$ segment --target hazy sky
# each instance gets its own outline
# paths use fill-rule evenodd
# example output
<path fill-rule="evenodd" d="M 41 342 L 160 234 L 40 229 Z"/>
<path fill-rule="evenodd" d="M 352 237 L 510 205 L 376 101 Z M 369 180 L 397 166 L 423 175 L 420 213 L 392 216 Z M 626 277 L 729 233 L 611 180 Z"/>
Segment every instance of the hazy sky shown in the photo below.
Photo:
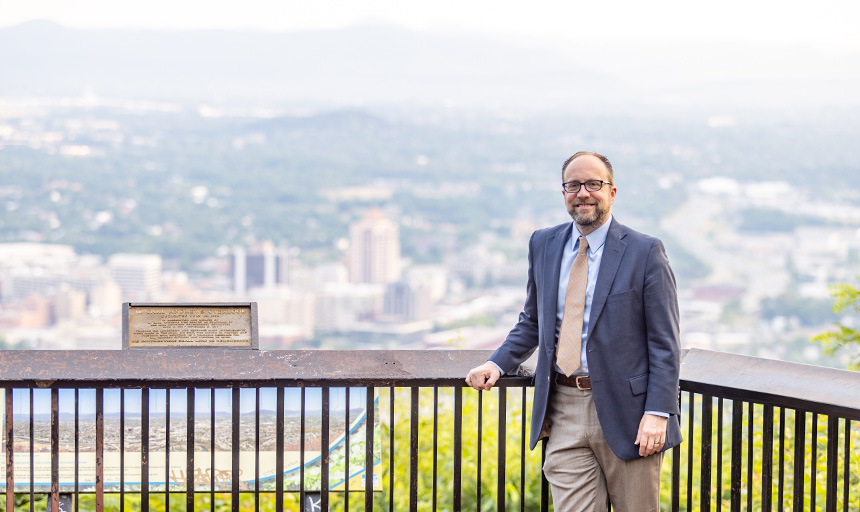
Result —
<path fill-rule="evenodd" d="M 592 2 L 553 0 L 512 1 L 508 0 L 248 0 L 225 2 L 221 0 L 148 0 L 144 2 L 105 0 L 0 0 L 0 26 L 9 26 L 35 19 L 49 20 L 74 28 L 257 29 L 280 31 L 342 27 L 368 21 L 380 21 L 417 29 L 450 27 L 494 33 L 567 39 L 628 42 L 735 41 L 775 44 L 805 44 L 832 51 L 860 51 L 860 31 L 857 27 L 860 16 L 860 3 L 856 0 L 724 0 L 706 3 L 687 0 L 615 0 Z"/>

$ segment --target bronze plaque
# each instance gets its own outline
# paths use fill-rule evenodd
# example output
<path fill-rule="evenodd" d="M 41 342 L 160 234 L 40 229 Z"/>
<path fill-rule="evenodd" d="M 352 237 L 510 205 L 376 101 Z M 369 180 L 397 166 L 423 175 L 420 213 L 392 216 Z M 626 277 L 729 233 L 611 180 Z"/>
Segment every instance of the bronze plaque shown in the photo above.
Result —
<path fill-rule="evenodd" d="M 138 305 L 128 304 L 125 317 L 127 329 L 126 348 L 204 347 L 241 348 L 256 348 L 256 324 L 251 304 L 166 305 L 154 304 Z"/>

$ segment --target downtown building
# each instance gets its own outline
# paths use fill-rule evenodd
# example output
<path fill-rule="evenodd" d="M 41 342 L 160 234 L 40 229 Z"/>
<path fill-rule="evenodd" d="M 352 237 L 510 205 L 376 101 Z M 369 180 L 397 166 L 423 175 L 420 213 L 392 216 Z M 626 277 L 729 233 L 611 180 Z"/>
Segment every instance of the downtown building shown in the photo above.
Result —
<path fill-rule="evenodd" d="M 386 217 L 377 207 L 368 212 L 364 218 L 350 226 L 349 233 L 349 247 L 347 261 L 350 283 L 385 284 L 398 281 L 401 276 L 401 251 L 398 225 Z"/>

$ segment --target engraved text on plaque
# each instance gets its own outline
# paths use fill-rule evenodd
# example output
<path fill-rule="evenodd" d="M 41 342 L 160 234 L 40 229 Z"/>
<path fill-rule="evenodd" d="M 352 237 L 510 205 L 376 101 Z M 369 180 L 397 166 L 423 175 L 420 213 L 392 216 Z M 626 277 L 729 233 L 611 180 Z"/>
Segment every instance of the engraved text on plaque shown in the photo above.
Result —
<path fill-rule="evenodd" d="M 253 344 L 252 311 L 250 307 L 233 305 L 213 305 L 209 306 L 189 305 L 172 305 L 168 306 L 154 305 L 135 305 L 128 308 L 127 318 L 128 334 L 128 348 L 145 347 L 195 347 L 199 346 L 238 347 L 252 348 Z"/>

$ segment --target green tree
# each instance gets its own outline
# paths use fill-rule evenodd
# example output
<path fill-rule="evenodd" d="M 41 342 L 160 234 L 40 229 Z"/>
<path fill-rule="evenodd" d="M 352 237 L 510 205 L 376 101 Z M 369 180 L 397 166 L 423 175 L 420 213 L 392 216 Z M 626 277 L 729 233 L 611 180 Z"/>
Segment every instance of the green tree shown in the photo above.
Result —
<path fill-rule="evenodd" d="M 14 499 L 14 510 L 29 510 L 31 502 L 30 501 L 30 494 L 15 494 Z M 45 504 L 47 500 L 47 495 L 43 494 L 35 494 L 33 500 L 34 510 L 45 510 Z M 6 504 L 5 496 L 0 497 L 0 512 L 5 512 L 8 510 Z"/>
<path fill-rule="evenodd" d="M 843 349 L 852 352 L 848 368 L 860 372 L 860 332 L 856 329 L 835 321 L 835 329 L 829 330 L 814 337 L 813 341 L 821 343 L 826 353 L 831 354 Z M 844 283 L 830 287 L 831 294 L 836 300 L 832 310 L 837 313 L 842 313 L 851 310 L 856 314 L 860 314 L 860 288 Z"/>

